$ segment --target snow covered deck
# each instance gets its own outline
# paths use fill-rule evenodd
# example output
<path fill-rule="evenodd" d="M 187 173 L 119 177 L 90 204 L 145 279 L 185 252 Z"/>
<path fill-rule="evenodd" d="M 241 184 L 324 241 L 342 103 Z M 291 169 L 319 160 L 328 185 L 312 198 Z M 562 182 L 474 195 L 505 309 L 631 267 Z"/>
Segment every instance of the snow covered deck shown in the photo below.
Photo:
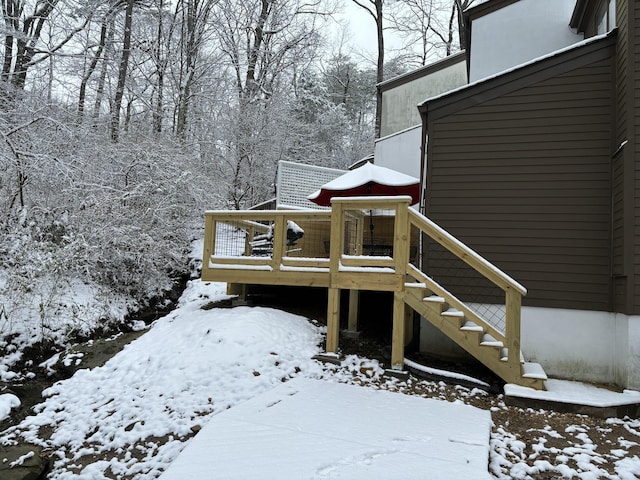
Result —
<path fill-rule="evenodd" d="M 229 480 L 253 478 L 270 479 L 317 479 L 321 478 L 363 480 L 374 478 L 431 478 L 465 480 L 490 479 L 487 469 L 491 428 L 491 412 L 464 405 L 348 385 L 301 378 L 297 378 L 264 394 L 216 416 L 203 428 L 160 478 L 160 480 L 180 480 L 210 477 L 214 470 L 216 477 Z"/>

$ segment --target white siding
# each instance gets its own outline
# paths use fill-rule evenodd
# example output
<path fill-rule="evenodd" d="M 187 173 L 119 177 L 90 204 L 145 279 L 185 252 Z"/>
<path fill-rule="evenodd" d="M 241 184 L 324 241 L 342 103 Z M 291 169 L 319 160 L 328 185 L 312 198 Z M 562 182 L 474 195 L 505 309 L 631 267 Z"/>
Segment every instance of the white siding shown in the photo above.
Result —
<path fill-rule="evenodd" d="M 472 40 L 469 79 L 471 83 L 522 64 L 583 40 L 583 35 L 578 35 L 570 30 L 569 24 L 576 0 L 522 0 L 499 10 L 473 20 L 471 36 Z"/>
<path fill-rule="evenodd" d="M 421 120 L 417 105 L 429 98 L 443 93 L 466 84 L 467 80 L 466 63 L 463 56 L 460 62 L 438 70 L 422 77 L 387 90 L 383 91 L 382 104 L 381 137 L 387 136 L 404 130 L 421 123 Z"/>
<path fill-rule="evenodd" d="M 381 166 L 412 176 L 416 178 L 420 178 L 420 158 L 421 136 L 421 125 L 418 125 L 404 131 L 376 140 L 375 147 L 375 164 Z"/>

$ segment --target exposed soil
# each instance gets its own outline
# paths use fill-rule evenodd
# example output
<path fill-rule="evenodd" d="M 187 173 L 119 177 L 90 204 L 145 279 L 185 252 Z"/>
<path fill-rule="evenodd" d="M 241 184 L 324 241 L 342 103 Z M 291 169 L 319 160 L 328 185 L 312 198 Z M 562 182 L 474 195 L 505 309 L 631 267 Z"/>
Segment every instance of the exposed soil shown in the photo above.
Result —
<path fill-rule="evenodd" d="M 30 373 L 22 382 L 10 383 L 0 382 L 0 393 L 13 393 L 21 399 L 21 406 L 11 412 L 10 417 L 3 421 L 3 427 L 7 428 L 20 422 L 32 413 L 32 407 L 43 401 L 42 392 L 58 381 L 71 377 L 79 369 L 91 369 L 102 365 L 121 350 L 126 345 L 137 338 L 145 332 L 144 330 L 135 332 L 123 332 L 115 334 L 108 338 L 87 341 L 76 345 L 65 352 L 61 352 L 59 361 L 52 366 L 52 370 L 49 374 L 43 369 L 24 366 L 24 370 Z"/>

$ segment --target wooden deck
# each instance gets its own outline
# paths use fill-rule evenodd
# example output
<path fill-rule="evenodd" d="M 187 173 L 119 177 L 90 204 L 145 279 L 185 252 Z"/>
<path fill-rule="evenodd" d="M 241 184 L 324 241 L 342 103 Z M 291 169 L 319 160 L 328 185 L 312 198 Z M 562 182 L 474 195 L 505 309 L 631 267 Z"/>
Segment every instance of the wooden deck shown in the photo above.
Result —
<path fill-rule="evenodd" d="M 413 309 L 448 336 L 507 382 L 543 389 L 546 376 L 539 365 L 524 362 L 520 349 L 520 322 L 521 298 L 527 293 L 524 287 L 435 224 L 409 207 L 409 197 L 363 197 L 332 200 L 332 211 L 208 211 L 205 215 L 205 240 L 203 258 L 202 279 L 206 281 L 223 281 L 228 283 L 324 287 L 328 289 L 326 350 L 330 353 L 338 353 L 340 324 L 339 311 L 341 290 L 349 290 L 350 296 L 349 329 L 355 329 L 357 320 L 357 291 L 362 290 L 394 292 L 391 368 L 403 369 L 406 329 Z M 504 292 L 504 329 L 497 326 L 435 281 L 419 268 L 419 240 L 426 235 L 436 241 Z"/>

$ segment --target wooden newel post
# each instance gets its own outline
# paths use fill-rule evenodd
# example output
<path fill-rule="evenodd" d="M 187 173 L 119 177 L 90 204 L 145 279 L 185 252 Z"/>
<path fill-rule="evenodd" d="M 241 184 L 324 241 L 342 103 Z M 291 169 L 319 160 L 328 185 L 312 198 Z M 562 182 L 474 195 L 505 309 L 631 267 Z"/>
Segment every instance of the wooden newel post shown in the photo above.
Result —
<path fill-rule="evenodd" d="M 326 351 L 329 353 L 337 353 L 339 341 L 340 317 L 340 289 L 332 287 L 335 283 L 334 278 L 336 278 L 339 272 L 339 261 L 344 249 L 343 245 L 344 235 L 343 208 L 341 204 L 332 204 L 330 243 L 330 285 L 328 289 L 327 324 Z"/>
<path fill-rule="evenodd" d="M 406 275 L 407 267 L 409 256 L 409 225 L 408 216 L 409 200 L 400 200 L 396 205 L 394 228 L 394 246 L 393 251 L 396 275 L 399 275 L 402 280 L 398 290 L 394 292 L 391 367 L 395 370 L 402 370 L 404 367 L 404 349 L 406 337 L 406 317 L 405 312 L 406 308 L 404 300 L 404 279 Z"/>
<path fill-rule="evenodd" d="M 214 251 L 215 245 L 215 222 L 213 216 L 209 214 L 205 214 L 205 229 L 204 234 L 203 263 L 203 269 L 208 268 L 210 259 Z"/>
<path fill-rule="evenodd" d="M 508 363 L 511 368 L 516 368 L 518 372 L 520 368 L 520 358 L 521 346 L 520 342 L 521 334 L 521 309 L 522 295 L 512 288 L 508 288 L 505 292 L 506 296 L 506 334 L 508 353 Z"/>

